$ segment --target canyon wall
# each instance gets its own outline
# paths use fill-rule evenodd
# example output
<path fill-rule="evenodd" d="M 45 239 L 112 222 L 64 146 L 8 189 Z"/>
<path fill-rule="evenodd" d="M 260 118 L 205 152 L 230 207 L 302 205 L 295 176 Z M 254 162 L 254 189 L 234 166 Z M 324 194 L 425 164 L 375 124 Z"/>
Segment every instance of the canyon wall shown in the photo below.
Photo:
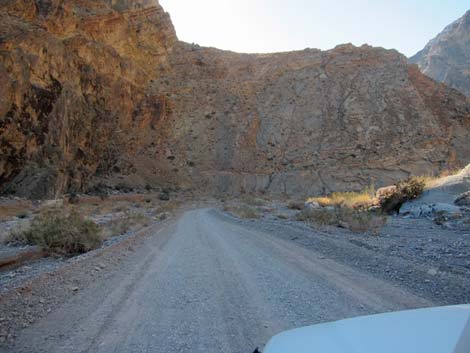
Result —
<path fill-rule="evenodd" d="M 178 40 L 169 16 L 156 1 L 0 0 L 0 76 L 5 84 L 0 86 L 0 186 L 2 192 L 31 197 L 54 197 L 65 192 L 83 192 L 102 184 L 121 187 L 170 187 L 214 193 L 266 192 L 272 194 L 310 194 L 387 184 L 412 174 L 426 174 L 470 163 L 470 110 L 469 99 L 458 92 L 423 75 L 398 52 L 365 46 L 341 45 L 328 52 L 310 49 L 296 52 L 258 55 L 241 54 L 187 44 Z"/>

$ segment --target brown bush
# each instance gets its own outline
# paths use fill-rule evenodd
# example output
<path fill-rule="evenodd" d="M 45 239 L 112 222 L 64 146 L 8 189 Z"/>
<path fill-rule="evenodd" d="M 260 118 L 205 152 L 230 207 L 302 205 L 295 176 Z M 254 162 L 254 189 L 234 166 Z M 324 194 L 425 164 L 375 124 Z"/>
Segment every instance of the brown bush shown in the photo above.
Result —
<path fill-rule="evenodd" d="M 383 212 L 388 213 L 398 212 L 402 205 L 406 202 L 415 199 L 420 196 L 423 192 L 425 187 L 425 181 L 421 178 L 416 177 L 412 177 L 405 180 L 401 181 L 396 184 L 394 188 L 390 188 L 389 192 L 379 196 L 379 203 L 381 208 Z"/>

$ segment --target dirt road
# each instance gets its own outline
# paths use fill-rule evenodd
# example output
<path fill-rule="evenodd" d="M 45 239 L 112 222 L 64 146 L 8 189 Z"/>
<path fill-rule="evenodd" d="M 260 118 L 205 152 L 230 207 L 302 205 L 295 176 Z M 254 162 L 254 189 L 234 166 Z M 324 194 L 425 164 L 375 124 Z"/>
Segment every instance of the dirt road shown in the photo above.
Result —
<path fill-rule="evenodd" d="M 364 314 L 427 306 L 434 304 L 410 293 L 402 288 L 337 262 L 319 253 L 245 223 L 241 224 L 211 209 L 201 209 L 187 212 L 176 221 L 155 233 L 142 247 L 136 248 L 133 261 L 105 280 L 94 283 L 77 293 L 67 302 L 21 333 L 12 352 L 92 352 L 221 353 L 234 353 L 251 352 L 255 347 L 263 345 L 269 337 L 285 329 Z"/>

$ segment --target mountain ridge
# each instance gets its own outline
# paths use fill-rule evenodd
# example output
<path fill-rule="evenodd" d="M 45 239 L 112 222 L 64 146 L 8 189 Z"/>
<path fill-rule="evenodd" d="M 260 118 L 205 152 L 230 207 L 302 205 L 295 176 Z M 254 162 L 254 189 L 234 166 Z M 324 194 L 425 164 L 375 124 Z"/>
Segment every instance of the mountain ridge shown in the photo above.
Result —
<path fill-rule="evenodd" d="M 426 45 L 423 49 L 409 59 L 410 63 L 418 65 L 423 73 L 438 81 L 443 82 L 469 96 L 470 96 L 470 9 L 463 16 L 449 25 Z"/>

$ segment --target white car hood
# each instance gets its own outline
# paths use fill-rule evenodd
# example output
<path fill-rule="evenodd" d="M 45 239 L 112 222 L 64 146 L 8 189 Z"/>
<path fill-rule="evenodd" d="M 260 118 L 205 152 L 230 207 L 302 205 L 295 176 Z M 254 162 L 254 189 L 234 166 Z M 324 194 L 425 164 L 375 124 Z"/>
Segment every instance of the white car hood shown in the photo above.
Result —
<path fill-rule="evenodd" d="M 458 305 L 460 306 L 443 307 L 396 312 L 349 319 L 287 331 L 273 337 L 267 344 L 263 353 L 470 353 L 470 305 Z"/>

